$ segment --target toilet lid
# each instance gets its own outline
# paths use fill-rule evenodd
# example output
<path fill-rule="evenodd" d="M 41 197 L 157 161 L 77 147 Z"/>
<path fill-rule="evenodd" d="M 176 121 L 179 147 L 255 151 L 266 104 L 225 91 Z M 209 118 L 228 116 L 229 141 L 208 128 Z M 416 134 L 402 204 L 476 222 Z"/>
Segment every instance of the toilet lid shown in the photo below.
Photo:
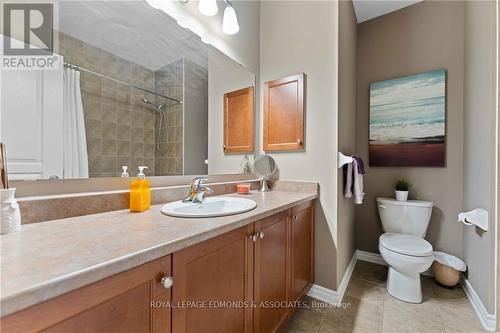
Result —
<path fill-rule="evenodd" d="M 392 233 L 385 233 L 379 238 L 380 245 L 387 249 L 401 254 L 421 257 L 430 255 L 433 253 L 433 249 L 430 243 L 423 239 L 415 236 L 402 234 Z"/>

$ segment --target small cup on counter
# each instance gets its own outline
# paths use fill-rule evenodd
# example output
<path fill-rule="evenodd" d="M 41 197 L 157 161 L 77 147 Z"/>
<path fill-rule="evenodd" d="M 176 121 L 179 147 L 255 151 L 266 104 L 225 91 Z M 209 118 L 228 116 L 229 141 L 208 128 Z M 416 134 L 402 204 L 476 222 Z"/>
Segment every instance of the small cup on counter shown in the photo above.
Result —
<path fill-rule="evenodd" d="M 236 192 L 239 194 L 248 194 L 250 193 L 251 185 L 247 183 L 236 184 Z"/>

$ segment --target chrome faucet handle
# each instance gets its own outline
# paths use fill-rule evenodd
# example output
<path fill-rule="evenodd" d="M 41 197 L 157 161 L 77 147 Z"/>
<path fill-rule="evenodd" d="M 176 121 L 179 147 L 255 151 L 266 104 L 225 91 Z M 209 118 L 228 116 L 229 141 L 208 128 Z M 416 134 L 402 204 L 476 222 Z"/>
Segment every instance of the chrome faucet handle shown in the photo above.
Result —
<path fill-rule="evenodd" d="M 208 178 L 201 176 L 199 177 L 195 177 L 192 181 L 192 185 L 196 188 L 200 187 L 203 183 L 203 182 L 208 181 Z"/>
<path fill-rule="evenodd" d="M 213 193 L 213 191 L 209 186 L 202 184 L 197 188 L 198 192 L 210 193 L 209 194 Z"/>
<path fill-rule="evenodd" d="M 204 199 L 205 194 L 208 193 L 208 194 L 213 193 L 213 190 L 209 187 L 205 185 L 200 185 L 195 192 L 195 193 L 191 201 L 194 203 L 202 203 Z"/>
<path fill-rule="evenodd" d="M 193 178 L 190 185 L 190 191 L 187 197 L 182 200 L 182 202 L 202 202 L 200 201 L 195 201 L 196 195 L 197 197 L 198 192 L 200 192 L 200 188 L 207 188 L 211 191 L 209 192 L 210 194 L 212 190 L 207 187 L 207 186 L 203 185 L 203 182 L 209 180 L 205 177 L 203 176 L 199 176 Z M 203 200 L 203 196 L 202 195 L 201 200 Z"/>

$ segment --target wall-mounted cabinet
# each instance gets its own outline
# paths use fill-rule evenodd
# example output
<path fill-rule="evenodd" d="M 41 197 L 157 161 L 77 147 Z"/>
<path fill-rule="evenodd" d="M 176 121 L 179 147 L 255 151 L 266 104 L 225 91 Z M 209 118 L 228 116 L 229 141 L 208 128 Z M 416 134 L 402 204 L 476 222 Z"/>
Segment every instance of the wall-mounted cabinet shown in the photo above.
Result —
<path fill-rule="evenodd" d="M 304 105 L 305 85 L 305 74 L 303 73 L 284 78 L 266 82 L 264 88 L 264 122 L 263 120 L 264 148 L 265 151 L 297 151 L 304 150 L 304 139 L 305 109 Z"/>
<path fill-rule="evenodd" d="M 224 94 L 224 144 L 223 148 L 225 153 L 252 153 L 254 150 L 254 132 L 253 128 L 254 122 L 254 87 L 249 87 L 235 91 L 229 92 Z"/>

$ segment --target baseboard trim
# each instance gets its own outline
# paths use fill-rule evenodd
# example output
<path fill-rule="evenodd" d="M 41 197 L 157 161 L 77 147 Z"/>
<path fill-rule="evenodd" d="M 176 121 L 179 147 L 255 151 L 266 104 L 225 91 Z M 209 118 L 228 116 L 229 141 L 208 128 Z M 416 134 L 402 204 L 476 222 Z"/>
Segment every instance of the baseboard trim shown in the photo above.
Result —
<path fill-rule="evenodd" d="M 331 304 L 337 304 L 341 303 L 350 280 L 355 267 L 357 261 L 356 252 L 353 255 L 339 286 L 338 291 L 332 290 L 321 286 L 316 284 L 313 284 L 307 295 L 311 297 L 325 302 Z"/>
<path fill-rule="evenodd" d="M 488 313 L 484 305 L 472 286 L 469 281 L 462 276 L 460 282 L 465 293 L 474 310 L 482 325 L 485 330 L 495 332 L 496 326 L 496 315 Z M 387 266 L 387 264 L 381 256 L 380 254 L 368 252 L 360 250 L 356 250 L 356 255 L 358 259 L 364 261 Z M 429 276 L 433 276 L 430 269 L 422 274 Z"/>
<path fill-rule="evenodd" d="M 470 302 L 484 329 L 488 331 L 495 332 L 496 326 L 496 315 L 488 313 L 484 305 L 474 289 L 469 281 L 462 276 L 460 282 Z"/>
<path fill-rule="evenodd" d="M 307 294 L 308 296 L 327 303 L 332 304 L 338 304 L 338 293 L 335 291 L 321 286 L 314 283 Z"/>
<path fill-rule="evenodd" d="M 356 250 L 356 256 L 358 260 L 360 260 L 364 261 L 381 265 L 387 266 L 387 264 L 380 254 L 360 250 Z"/>
<path fill-rule="evenodd" d="M 349 264 L 339 286 L 337 293 L 338 299 L 337 303 L 341 303 L 350 280 L 356 264 L 357 260 L 357 257 L 356 250 L 353 254 Z"/>
<path fill-rule="evenodd" d="M 356 250 L 359 261 L 360 260 L 385 266 L 389 266 L 388 265 L 385 261 L 381 256 L 381 255 L 377 253 L 373 253 L 360 250 Z M 431 269 L 430 268 L 421 274 L 431 277 L 433 276 Z"/>

